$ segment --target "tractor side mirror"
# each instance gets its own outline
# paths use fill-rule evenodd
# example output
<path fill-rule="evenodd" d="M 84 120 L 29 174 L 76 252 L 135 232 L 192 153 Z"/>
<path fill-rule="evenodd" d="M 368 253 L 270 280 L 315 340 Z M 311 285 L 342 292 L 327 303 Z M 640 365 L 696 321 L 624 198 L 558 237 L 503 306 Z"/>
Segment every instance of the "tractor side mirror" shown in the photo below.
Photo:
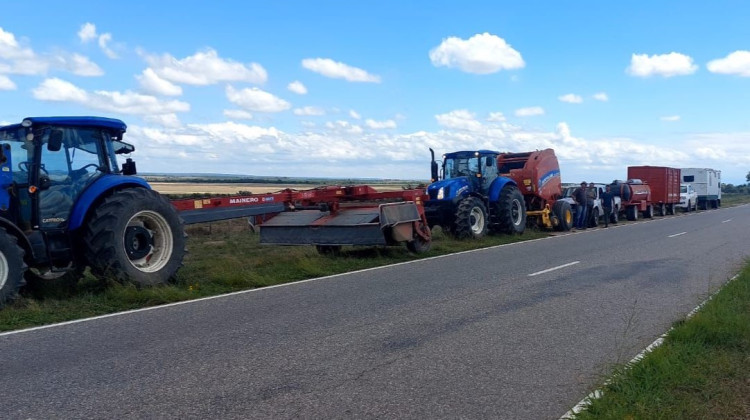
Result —
<path fill-rule="evenodd" d="M 60 150 L 62 146 L 63 134 L 62 130 L 52 130 L 49 137 L 47 145 L 47 149 L 52 152 L 56 152 Z"/>
<path fill-rule="evenodd" d="M 134 175 L 137 173 L 136 166 L 135 162 L 130 158 L 127 158 L 125 163 L 122 164 L 122 171 L 123 175 Z"/>

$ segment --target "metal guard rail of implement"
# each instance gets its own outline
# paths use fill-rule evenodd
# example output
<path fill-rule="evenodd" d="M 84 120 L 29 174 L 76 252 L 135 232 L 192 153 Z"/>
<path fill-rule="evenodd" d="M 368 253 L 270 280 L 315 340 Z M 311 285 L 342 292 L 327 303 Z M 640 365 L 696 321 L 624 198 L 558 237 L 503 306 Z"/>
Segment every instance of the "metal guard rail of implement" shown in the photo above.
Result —
<path fill-rule="evenodd" d="M 349 186 L 328 186 L 305 190 L 287 189 L 272 193 L 193 199 L 172 200 L 173 204 L 186 224 L 191 224 L 245 217 L 251 217 L 253 224 L 265 225 L 261 228 L 261 243 L 333 245 L 387 245 L 419 238 L 427 243 L 432 239 L 424 212 L 423 202 L 426 198 L 424 189 L 417 189 L 379 192 L 368 185 Z"/>

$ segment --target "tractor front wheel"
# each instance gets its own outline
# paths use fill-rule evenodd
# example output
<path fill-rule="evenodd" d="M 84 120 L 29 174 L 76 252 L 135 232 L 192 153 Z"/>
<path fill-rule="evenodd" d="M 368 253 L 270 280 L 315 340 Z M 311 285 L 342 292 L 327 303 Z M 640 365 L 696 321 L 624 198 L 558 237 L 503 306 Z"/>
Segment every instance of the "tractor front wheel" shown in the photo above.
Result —
<path fill-rule="evenodd" d="M 16 299 L 19 291 L 24 282 L 24 273 L 27 267 L 24 261 L 24 251 L 17 243 L 17 238 L 7 233 L 6 230 L 0 227 L 0 308 Z"/>
<path fill-rule="evenodd" d="M 112 278 L 120 282 L 130 282 L 140 286 L 163 284 L 173 279 L 182 262 L 185 252 L 185 236 L 182 222 L 174 208 L 167 199 L 154 191 L 143 188 L 130 188 L 116 192 L 104 199 L 94 211 L 87 224 L 84 235 L 85 255 L 94 275 L 101 279 Z"/>
<path fill-rule="evenodd" d="M 469 237 L 476 238 L 480 238 L 486 235 L 488 229 L 487 210 L 483 202 L 479 199 L 475 197 L 468 197 L 461 201 L 456 212 L 454 226 L 452 230 L 455 236 L 459 238 L 465 238 Z"/>

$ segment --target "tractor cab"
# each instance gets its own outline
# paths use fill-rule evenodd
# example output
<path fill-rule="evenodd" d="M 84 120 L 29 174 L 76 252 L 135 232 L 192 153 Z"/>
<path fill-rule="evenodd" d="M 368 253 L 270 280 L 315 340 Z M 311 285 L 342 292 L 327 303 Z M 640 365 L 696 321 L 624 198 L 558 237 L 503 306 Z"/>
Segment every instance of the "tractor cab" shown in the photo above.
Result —
<path fill-rule="evenodd" d="M 455 198 L 473 192 L 479 193 L 487 191 L 492 183 L 498 176 L 496 161 L 499 152 L 484 150 L 477 151 L 461 151 L 444 154 L 440 174 L 438 174 L 438 164 L 433 164 L 433 183 L 427 188 L 430 198 L 442 199 L 447 198 Z M 438 194 L 442 190 L 444 194 Z"/>
<path fill-rule="evenodd" d="M 134 147 L 121 141 L 126 125 L 118 120 L 88 117 L 74 118 L 50 118 L 26 118 L 22 123 L 0 128 L 0 142 L 3 146 L 2 176 L 0 180 L 0 216 L 13 221 L 23 231 L 35 230 L 66 229 L 73 207 L 82 193 L 99 178 L 108 174 L 134 173 L 134 164 L 129 161 L 120 171 L 116 158 L 116 154 L 133 152 Z"/>

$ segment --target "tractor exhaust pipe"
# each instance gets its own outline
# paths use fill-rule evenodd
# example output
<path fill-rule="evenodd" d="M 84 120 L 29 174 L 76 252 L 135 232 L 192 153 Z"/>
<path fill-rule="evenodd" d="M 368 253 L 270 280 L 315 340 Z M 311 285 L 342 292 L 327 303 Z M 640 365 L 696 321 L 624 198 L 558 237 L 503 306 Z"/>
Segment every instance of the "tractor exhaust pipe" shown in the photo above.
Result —
<path fill-rule="evenodd" d="M 436 161 L 435 160 L 435 154 L 433 149 L 429 148 L 431 155 L 431 182 L 436 182 L 438 179 L 438 165 Z"/>

